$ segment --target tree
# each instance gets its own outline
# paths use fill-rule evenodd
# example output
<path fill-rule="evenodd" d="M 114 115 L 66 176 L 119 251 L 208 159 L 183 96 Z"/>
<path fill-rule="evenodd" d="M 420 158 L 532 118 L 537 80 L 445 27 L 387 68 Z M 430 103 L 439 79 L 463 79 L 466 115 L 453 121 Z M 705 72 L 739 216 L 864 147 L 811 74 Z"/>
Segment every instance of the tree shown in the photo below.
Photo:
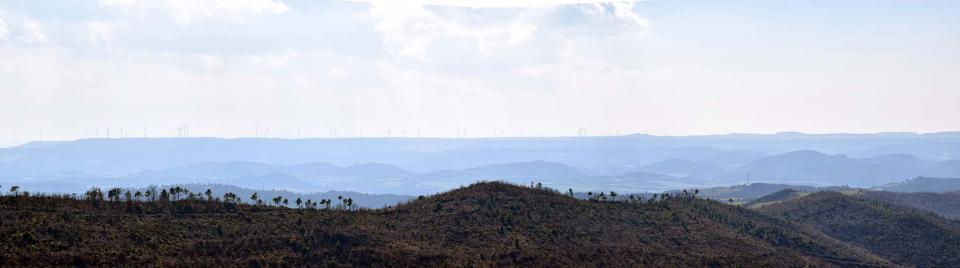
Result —
<path fill-rule="evenodd" d="M 12 193 L 16 196 L 19 196 L 19 191 L 20 187 L 15 185 L 13 186 L 11 186 L 10 191 Z"/>
<path fill-rule="evenodd" d="M 283 200 L 282 196 L 278 196 L 272 199 L 273 203 L 274 201 L 275 206 L 279 207 L 282 200 Z"/>
<path fill-rule="evenodd" d="M 155 201 L 154 196 L 154 191 L 148 189 L 148 190 L 144 191 L 146 192 L 144 193 L 147 198 L 148 199 L 152 202 L 153 201 Z"/>
<path fill-rule="evenodd" d="M 132 193 L 128 190 L 124 192 L 125 201 L 127 201 L 128 203 L 133 200 L 132 196 Z"/>
<path fill-rule="evenodd" d="M 159 197 L 160 201 L 162 202 L 166 202 L 170 201 L 170 195 L 165 188 L 160 192 Z"/>
<path fill-rule="evenodd" d="M 298 197 L 295 201 L 296 204 L 298 208 L 301 208 L 301 204 L 302 202 L 301 197 Z M 308 201 L 307 203 L 309 206 L 309 200 L 306 201 Z"/>
<path fill-rule="evenodd" d="M 282 202 L 286 208 L 287 205 L 288 206 L 289 203 L 287 198 L 283 198 Z"/>
<path fill-rule="evenodd" d="M 154 185 L 150 185 L 147 189 L 146 194 L 147 198 L 152 202 L 156 201 L 157 195 L 159 194 L 160 190 L 158 186 Z"/>
<path fill-rule="evenodd" d="M 100 188 L 96 187 L 93 187 L 85 193 L 85 198 L 90 201 L 93 202 L 98 202 L 103 200 L 103 194 Z"/>
<path fill-rule="evenodd" d="M 240 200 L 239 199 L 237 195 L 231 192 L 226 192 L 228 193 L 225 193 L 223 198 L 225 203 L 239 203 Z"/>
<path fill-rule="evenodd" d="M 213 199 L 213 195 L 212 190 L 208 188 L 205 193 L 206 197 L 207 197 L 207 201 L 212 201 Z"/>
<path fill-rule="evenodd" d="M 570 197 L 574 197 L 574 193 L 571 187 L 570 189 L 569 187 L 568 192 L 568 193 Z"/>
<path fill-rule="evenodd" d="M 138 202 L 140 201 L 143 194 L 141 191 L 136 191 L 134 194 L 134 196 Z"/>
<path fill-rule="evenodd" d="M 114 187 L 116 188 L 111 188 L 108 192 L 108 197 L 111 202 L 115 202 L 119 201 L 122 190 L 119 188 L 118 188 Z"/>
<path fill-rule="evenodd" d="M 259 204 L 259 197 L 257 192 L 254 192 L 251 196 L 250 198 L 253 202 L 255 204 Z"/>
<path fill-rule="evenodd" d="M 346 205 L 349 211 L 352 208 L 353 202 L 352 198 L 347 198 L 346 201 Z"/>
<path fill-rule="evenodd" d="M 611 199 L 614 201 L 618 200 L 617 199 L 618 194 L 616 192 L 612 191 L 611 190 L 610 195 Z"/>

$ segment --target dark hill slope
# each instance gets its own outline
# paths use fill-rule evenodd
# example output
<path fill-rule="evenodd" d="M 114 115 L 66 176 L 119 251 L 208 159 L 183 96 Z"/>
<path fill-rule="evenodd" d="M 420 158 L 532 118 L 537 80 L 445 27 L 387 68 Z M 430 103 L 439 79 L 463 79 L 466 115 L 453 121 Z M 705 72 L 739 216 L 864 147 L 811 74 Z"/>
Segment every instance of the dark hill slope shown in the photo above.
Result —
<path fill-rule="evenodd" d="M 388 209 L 356 211 L 314 210 L 299 211 L 285 208 L 255 207 L 194 200 L 171 203 L 100 203 L 41 197 L 0 197 L 0 263 L 13 266 L 31 265 L 42 266 L 77 265 L 110 266 L 122 265 L 208 266 L 212 265 L 245 266 L 280 264 L 295 266 L 323 266 L 332 265 L 405 267 L 444 266 L 762 266 L 770 267 L 831 266 L 890 266 L 885 260 L 811 230 L 806 230 L 783 220 L 741 208 L 704 200 L 677 198 L 648 203 L 596 202 L 574 199 L 551 191 L 496 183 L 481 183 L 435 196 L 427 197 Z"/>
<path fill-rule="evenodd" d="M 759 198 L 745 204 L 746 207 L 751 208 L 759 208 L 759 207 L 784 201 L 802 196 L 804 193 L 797 190 L 791 189 L 785 189 Z"/>
<path fill-rule="evenodd" d="M 925 267 L 960 267 L 960 227 L 955 223 L 914 209 L 832 192 L 820 192 L 780 203 L 762 207 L 759 211 L 811 226 L 837 239 L 863 248 L 897 263 Z"/>
<path fill-rule="evenodd" d="M 866 191 L 863 197 L 869 199 L 877 200 L 894 204 L 918 209 L 931 212 L 945 218 L 955 220 L 960 220 L 960 191 L 940 193 L 903 193 L 880 191 Z"/>
<path fill-rule="evenodd" d="M 859 251 L 819 233 L 800 230 L 789 223 L 743 209 L 705 200 L 676 199 L 651 203 L 636 204 L 617 202 L 590 202 L 571 198 L 548 191 L 532 189 L 497 183 L 482 183 L 401 206 L 391 212 L 396 217 L 393 222 L 407 224 L 409 232 L 401 232 L 402 241 L 421 241 L 427 249 L 421 253 L 409 253 L 413 256 L 436 251 L 452 256 L 485 248 L 500 258 L 507 256 L 524 265 L 551 263 L 559 264 L 626 265 L 678 265 L 682 266 L 729 265 L 801 266 L 806 264 L 825 265 L 853 265 L 857 263 L 884 263 L 873 256 Z"/>

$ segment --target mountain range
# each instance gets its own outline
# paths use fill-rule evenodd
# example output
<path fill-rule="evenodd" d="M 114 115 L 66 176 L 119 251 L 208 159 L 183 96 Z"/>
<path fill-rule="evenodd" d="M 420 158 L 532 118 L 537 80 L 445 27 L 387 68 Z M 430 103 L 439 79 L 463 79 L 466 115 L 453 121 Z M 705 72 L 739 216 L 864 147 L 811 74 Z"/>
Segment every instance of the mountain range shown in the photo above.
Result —
<path fill-rule="evenodd" d="M 960 177 L 959 151 L 960 133 L 917 134 L 903 133 L 817 135 L 794 133 L 782 133 L 774 135 L 737 134 L 712 136 L 665 137 L 644 135 L 613 137 L 451 139 L 417 138 L 269 139 L 168 138 L 164 139 L 94 139 L 65 142 L 36 142 L 0 150 L 0 183 L 30 184 L 51 192 L 80 190 L 91 185 L 137 187 L 154 184 L 213 183 L 232 184 L 249 188 L 274 188 L 302 192 L 345 190 L 373 193 L 423 194 L 439 192 L 480 180 L 497 179 L 520 183 L 540 182 L 559 189 L 632 192 L 655 191 L 695 187 L 699 188 L 757 182 L 798 185 L 877 187 L 915 177 Z"/>

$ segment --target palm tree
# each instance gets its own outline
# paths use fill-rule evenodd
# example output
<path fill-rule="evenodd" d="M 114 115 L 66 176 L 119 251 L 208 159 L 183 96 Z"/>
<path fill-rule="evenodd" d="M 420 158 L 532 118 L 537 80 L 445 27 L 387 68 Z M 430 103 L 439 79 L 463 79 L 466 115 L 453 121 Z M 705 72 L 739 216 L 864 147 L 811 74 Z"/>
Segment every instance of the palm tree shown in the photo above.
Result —
<path fill-rule="evenodd" d="M 143 196 L 143 193 L 139 190 L 134 193 L 134 196 L 138 202 L 140 201 L 142 196 Z"/>
<path fill-rule="evenodd" d="M 611 190 L 610 195 L 611 199 L 614 201 L 618 200 L 617 199 L 618 194 L 616 192 L 612 191 Z"/>
<path fill-rule="evenodd" d="M 282 202 L 286 208 L 288 206 L 288 202 L 289 203 L 287 198 L 284 198 Z"/>
<path fill-rule="evenodd" d="M 346 201 L 346 205 L 349 211 L 352 207 L 353 202 L 352 198 L 347 198 Z"/>
<path fill-rule="evenodd" d="M 10 191 L 12 194 L 13 192 L 15 196 L 19 196 L 19 191 L 20 187 L 15 185 L 13 186 L 11 186 Z"/>
<path fill-rule="evenodd" d="M 206 197 L 207 197 L 207 201 L 212 201 L 213 199 L 213 197 L 212 190 L 208 188 L 205 193 Z"/>
<path fill-rule="evenodd" d="M 272 200 L 277 207 L 279 207 L 280 204 L 283 198 L 281 197 L 283 196 L 278 196 L 272 199 Z"/>
<path fill-rule="evenodd" d="M 301 204 L 302 202 L 301 197 L 298 197 L 295 201 L 296 204 L 298 208 L 301 208 Z M 307 203 L 309 206 L 309 200 L 306 201 L 308 201 Z"/>
<path fill-rule="evenodd" d="M 253 202 L 255 204 L 259 204 L 259 197 L 257 193 L 258 192 L 254 192 L 251 196 L 250 198 Z"/>
<path fill-rule="evenodd" d="M 574 194 L 572 188 L 569 188 L 568 191 L 568 193 L 570 197 L 574 197 Z"/>

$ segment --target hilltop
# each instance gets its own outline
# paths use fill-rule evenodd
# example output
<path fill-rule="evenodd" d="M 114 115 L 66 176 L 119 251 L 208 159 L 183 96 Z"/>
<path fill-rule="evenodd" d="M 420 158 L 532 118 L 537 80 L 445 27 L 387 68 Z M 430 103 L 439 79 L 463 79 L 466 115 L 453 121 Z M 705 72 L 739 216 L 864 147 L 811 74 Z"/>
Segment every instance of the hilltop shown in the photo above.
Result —
<path fill-rule="evenodd" d="M 914 209 L 836 192 L 819 192 L 760 207 L 758 210 L 764 213 L 813 227 L 830 236 L 853 245 L 859 246 L 887 259 L 899 264 L 927 267 L 960 267 L 960 223 L 943 219 L 932 214 Z"/>
<path fill-rule="evenodd" d="M 0 262 L 10 265 L 84 265 L 107 266 L 120 264 L 139 265 L 256 265 L 283 264 L 297 266 L 349 265 L 356 266 L 504 266 L 829 266 L 890 266 L 889 262 L 870 253 L 792 223 L 742 208 L 680 194 L 653 201 L 601 202 L 575 199 L 548 189 L 524 187 L 501 183 L 481 183 L 389 208 L 374 210 L 295 209 L 259 206 L 191 199 L 169 202 L 138 202 L 64 199 L 60 197 L 1 197 L 0 205 Z"/>

